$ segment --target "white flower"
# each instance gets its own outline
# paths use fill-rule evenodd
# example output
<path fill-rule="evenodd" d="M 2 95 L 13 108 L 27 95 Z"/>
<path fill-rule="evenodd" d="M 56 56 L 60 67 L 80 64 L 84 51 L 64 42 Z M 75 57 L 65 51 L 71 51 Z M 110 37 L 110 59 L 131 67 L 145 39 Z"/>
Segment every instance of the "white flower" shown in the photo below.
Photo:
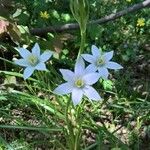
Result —
<path fill-rule="evenodd" d="M 62 95 L 72 93 L 72 100 L 74 105 L 77 105 L 81 100 L 84 94 L 86 96 L 91 100 L 96 100 L 96 101 L 101 99 L 101 98 L 98 93 L 91 85 L 97 82 L 99 78 L 99 74 L 97 73 L 88 73 L 86 69 L 85 68 L 85 64 L 82 58 L 79 58 L 76 63 L 75 66 L 74 72 L 71 71 L 66 69 L 60 69 L 61 74 L 62 72 L 63 78 L 64 80 L 68 82 L 62 84 L 57 87 L 54 91 L 55 94 Z"/>
<path fill-rule="evenodd" d="M 26 79 L 30 77 L 34 71 L 35 70 L 47 70 L 45 65 L 44 63 L 52 56 L 53 52 L 49 51 L 49 50 L 44 52 L 41 56 L 40 53 L 40 48 L 37 42 L 32 49 L 32 52 L 28 51 L 27 49 L 21 48 L 19 50 L 20 55 L 24 58 L 20 59 L 19 59 L 15 61 L 15 63 L 21 66 L 26 67 L 24 71 L 23 77 L 25 78 L 23 79 Z"/>
<path fill-rule="evenodd" d="M 106 79 L 107 79 L 109 74 L 108 69 L 122 69 L 123 67 L 117 63 L 112 61 L 109 61 L 112 59 L 113 55 L 113 51 L 102 53 L 102 51 L 101 51 L 94 45 L 92 45 L 92 55 L 88 54 L 82 54 L 82 56 L 87 62 L 91 63 L 87 68 L 88 71 L 89 69 L 89 72 L 94 72 L 98 71 L 100 75 L 101 76 Z"/>

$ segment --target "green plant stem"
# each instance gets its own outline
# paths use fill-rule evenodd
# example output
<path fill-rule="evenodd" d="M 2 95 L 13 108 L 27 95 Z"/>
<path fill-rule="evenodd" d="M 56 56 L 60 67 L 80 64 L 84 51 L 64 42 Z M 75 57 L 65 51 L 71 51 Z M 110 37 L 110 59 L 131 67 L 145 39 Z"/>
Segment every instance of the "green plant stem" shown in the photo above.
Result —
<path fill-rule="evenodd" d="M 79 127 L 78 130 L 78 132 L 75 139 L 75 143 L 74 150 L 80 150 L 80 145 L 79 141 L 80 143 L 81 131 L 81 127 Z"/>
<path fill-rule="evenodd" d="M 67 132 L 68 135 L 67 136 L 69 143 L 68 142 L 70 149 L 74 150 L 72 149 L 74 149 L 74 145 L 75 141 L 74 143 L 75 139 L 74 134 L 73 127 L 68 117 L 68 113 L 69 107 L 71 101 L 71 97 L 67 102 L 66 111 L 65 112 L 65 116 L 68 132 L 67 130 L 68 134 Z"/>
<path fill-rule="evenodd" d="M 69 136 L 68 142 L 69 140 L 69 148 L 72 150 L 80 150 L 80 139 L 81 135 L 82 119 L 80 117 L 81 112 L 81 108 L 79 106 L 78 108 L 76 114 L 77 112 L 76 120 L 74 120 L 78 123 L 75 127 L 72 125 L 72 121 L 70 120 L 69 120 L 68 116 L 69 108 L 71 100 L 70 98 L 67 103 L 65 115 L 66 115 L 66 122 L 68 131 L 67 136 L 68 136 L 67 139 Z M 72 118 L 71 116 L 70 118 Z"/>
<path fill-rule="evenodd" d="M 82 119 L 80 117 L 81 112 L 81 108 L 79 106 L 77 110 L 77 115 L 76 122 L 78 122 L 78 126 L 77 130 L 78 130 L 76 135 L 75 138 L 75 146 L 74 150 L 79 150 L 80 148 L 80 143 L 81 131 Z"/>
<path fill-rule="evenodd" d="M 80 47 L 77 58 L 78 59 L 84 50 L 85 41 L 86 35 L 86 31 L 83 32 L 81 28 L 81 42 Z"/>

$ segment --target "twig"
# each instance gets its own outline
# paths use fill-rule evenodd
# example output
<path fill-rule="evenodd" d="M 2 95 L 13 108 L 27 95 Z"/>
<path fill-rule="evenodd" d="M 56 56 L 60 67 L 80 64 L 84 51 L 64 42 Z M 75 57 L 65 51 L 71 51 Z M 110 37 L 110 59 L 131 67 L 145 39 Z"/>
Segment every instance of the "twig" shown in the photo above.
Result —
<path fill-rule="evenodd" d="M 110 21 L 114 20 L 121 17 L 122 16 L 126 15 L 126 14 L 134 12 L 144 8 L 150 6 L 150 0 L 145 0 L 145 1 L 134 5 L 123 10 L 116 13 L 113 13 L 100 19 L 90 21 L 88 24 L 88 25 L 95 24 L 103 24 Z M 49 32 L 61 32 L 71 30 L 79 29 L 79 25 L 76 23 L 72 23 L 63 25 L 55 26 L 51 26 L 43 28 L 35 28 L 30 30 L 30 33 L 33 35 L 43 35 Z"/>

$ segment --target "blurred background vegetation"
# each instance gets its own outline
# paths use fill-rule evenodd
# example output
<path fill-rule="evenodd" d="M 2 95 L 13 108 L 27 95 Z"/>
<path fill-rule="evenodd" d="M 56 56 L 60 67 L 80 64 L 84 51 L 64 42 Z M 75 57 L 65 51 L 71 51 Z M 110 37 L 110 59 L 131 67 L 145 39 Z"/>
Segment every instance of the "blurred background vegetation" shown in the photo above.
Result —
<path fill-rule="evenodd" d="M 55 29 L 56 26 L 76 22 L 72 15 L 69 6 L 69 0 L 1 0 L 0 7 L 0 97 L 0 149 L 20 149 L 24 150 L 35 149 L 63 149 L 62 143 L 64 143 L 62 132 L 58 130 L 51 134 L 45 127 L 60 127 L 64 123 L 57 119 L 62 116 L 58 113 L 55 117 L 53 111 L 57 108 L 52 95 L 48 95 L 46 89 L 53 88 L 53 82 L 59 83 L 61 78 L 58 71 L 59 68 L 68 68 L 72 69 L 75 60 L 77 56 L 80 43 L 80 33 L 78 29 L 61 32 L 57 32 Z M 106 51 L 114 50 L 115 54 L 114 59 L 125 68 L 117 73 L 117 71 L 110 75 L 109 80 L 99 80 L 100 85 L 95 85 L 104 98 L 104 102 L 91 104 L 88 103 L 83 110 L 83 115 L 86 119 L 90 119 L 85 128 L 82 142 L 83 148 L 87 147 L 90 149 L 111 149 L 115 150 L 130 149 L 148 150 L 150 147 L 150 98 L 149 94 L 150 90 L 150 19 L 150 8 L 144 8 L 144 9 L 131 13 L 112 21 L 102 24 L 92 24 L 87 26 L 87 35 L 84 53 L 90 53 L 91 44 L 94 44 Z M 42 50 L 50 49 L 55 52 L 53 63 L 54 69 L 49 79 L 47 74 L 42 78 L 43 82 L 34 84 L 32 80 L 28 82 L 16 77 L 20 77 L 21 69 L 14 66 L 11 62 L 14 58 L 18 57 L 17 48 L 24 46 L 29 49 L 33 46 L 35 42 L 38 42 Z M 133 5 L 142 2 L 142 0 L 89 0 L 90 5 L 90 20 L 96 20 L 112 13 L 115 13 Z M 39 35 L 32 34 L 32 29 L 41 28 L 43 29 L 50 25 L 53 31 Z M 23 94 L 18 92 L 14 94 L 11 90 L 22 91 L 29 94 Z M 97 125 L 105 123 L 106 129 Z M 92 128 L 92 121 L 95 121 L 96 126 Z M 25 128 L 29 126 L 35 126 L 35 128 Z M 57 126 L 53 119 L 58 120 Z M 52 103 L 48 104 L 50 99 Z M 38 79 L 35 74 L 35 79 Z M 32 85 L 28 86 L 29 82 Z"/>

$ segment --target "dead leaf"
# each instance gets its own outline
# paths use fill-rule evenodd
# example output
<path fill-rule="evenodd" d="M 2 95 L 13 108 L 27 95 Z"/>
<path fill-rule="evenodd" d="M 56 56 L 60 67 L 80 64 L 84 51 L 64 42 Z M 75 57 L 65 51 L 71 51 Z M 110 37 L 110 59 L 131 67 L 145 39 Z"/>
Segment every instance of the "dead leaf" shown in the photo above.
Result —
<path fill-rule="evenodd" d="M 61 41 L 59 36 L 57 36 L 53 39 L 52 43 L 53 43 L 54 50 L 58 53 L 60 53 L 62 51 L 63 45 L 62 41 Z"/>
<path fill-rule="evenodd" d="M 17 43 L 15 44 L 19 43 L 19 42 L 21 38 L 19 37 L 21 37 L 21 33 L 16 24 L 10 23 L 8 27 L 7 28 L 7 32 L 14 43 Z"/>
<path fill-rule="evenodd" d="M 65 33 L 60 35 L 60 39 L 61 41 L 74 40 L 77 38 L 69 33 Z"/>
<path fill-rule="evenodd" d="M 5 20 L 0 20 L 0 34 L 4 34 L 2 33 L 7 32 L 7 27 L 9 24 L 9 22 Z"/>

